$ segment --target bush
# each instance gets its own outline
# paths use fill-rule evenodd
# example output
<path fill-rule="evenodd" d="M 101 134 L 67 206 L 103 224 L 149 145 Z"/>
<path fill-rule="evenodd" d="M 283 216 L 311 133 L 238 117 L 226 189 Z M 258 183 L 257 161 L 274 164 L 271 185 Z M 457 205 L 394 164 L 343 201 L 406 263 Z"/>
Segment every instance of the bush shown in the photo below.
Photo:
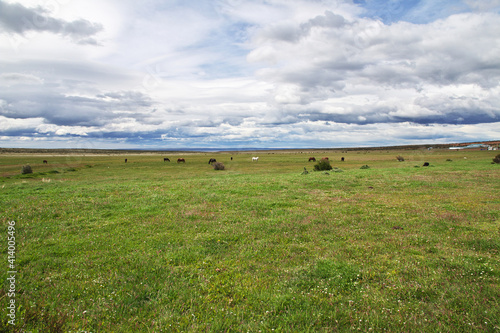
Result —
<path fill-rule="evenodd" d="M 367 165 L 363 165 L 363 166 L 359 168 L 361 169 L 367 169 L 371 168 Z"/>
<path fill-rule="evenodd" d="M 24 165 L 22 168 L 22 174 L 31 174 L 33 173 L 32 169 L 30 165 Z"/>
<path fill-rule="evenodd" d="M 317 171 L 321 171 L 332 170 L 332 166 L 330 165 L 330 161 L 325 159 L 321 159 L 315 166 L 314 164 L 314 170 Z"/>
<path fill-rule="evenodd" d="M 493 159 L 493 162 L 499 164 L 500 164 L 500 154 L 496 155 Z"/>
<path fill-rule="evenodd" d="M 404 157 L 403 157 L 399 155 L 399 156 L 396 157 L 398 161 L 402 162 L 403 161 L 405 160 Z"/>
<path fill-rule="evenodd" d="M 224 168 L 225 168 L 223 163 L 219 162 L 216 162 L 212 164 L 212 165 L 215 171 L 216 170 L 224 170 Z"/>

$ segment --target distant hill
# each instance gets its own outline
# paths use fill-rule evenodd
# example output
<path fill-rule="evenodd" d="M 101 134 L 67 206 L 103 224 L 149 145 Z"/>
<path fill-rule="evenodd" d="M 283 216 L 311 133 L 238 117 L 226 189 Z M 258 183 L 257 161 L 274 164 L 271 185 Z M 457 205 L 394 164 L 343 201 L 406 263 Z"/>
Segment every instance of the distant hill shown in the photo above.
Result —
<path fill-rule="evenodd" d="M 430 148 L 439 149 L 447 149 L 450 147 L 458 147 L 467 146 L 473 144 L 485 144 L 495 146 L 500 145 L 500 140 L 494 141 L 480 141 L 461 143 L 435 144 L 405 145 L 376 147 L 362 147 L 336 148 L 332 147 L 328 148 L 243 148 L 201 148 L 161 150 L 122 149 L 63 149 L 59 148 L 53 149 L 29 148 L 0 148 L 0 154 L 59 154 L 63 155 L 80 154 L 143 154 L 163 154 L 185 152 L 183 153 L 204 152 L 240 152 L 263 151 L 316 151 L 321 150 L 344 151 L 389 150 L 405 150 L 426 149 Z"/>

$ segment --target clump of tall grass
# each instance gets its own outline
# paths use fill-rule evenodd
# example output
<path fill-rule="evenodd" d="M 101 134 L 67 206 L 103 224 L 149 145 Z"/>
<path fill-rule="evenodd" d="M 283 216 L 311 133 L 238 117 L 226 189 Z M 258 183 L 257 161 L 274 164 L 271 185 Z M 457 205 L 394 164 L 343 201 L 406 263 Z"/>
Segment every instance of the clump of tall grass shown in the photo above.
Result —
<path fill-rule="evenodd" d="M 33 173 L 32 169 L 30 165 L 23 165 L 22 169 L 21 173 L 22 171 L 22 174 L 31 174 Z"/>

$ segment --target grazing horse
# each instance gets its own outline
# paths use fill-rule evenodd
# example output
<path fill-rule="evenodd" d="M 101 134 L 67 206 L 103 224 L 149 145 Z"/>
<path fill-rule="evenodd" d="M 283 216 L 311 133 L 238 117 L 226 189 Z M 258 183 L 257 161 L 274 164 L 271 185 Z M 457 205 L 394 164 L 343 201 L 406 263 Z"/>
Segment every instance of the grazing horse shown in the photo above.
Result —
<path fill-rule="evenodd" d="M 170 162 L 170 159 L 168 158 L 164 158 L 164 162 Z"/>
<path fill-rule="evenodd" d="M 125 159 L 125 163 L 127 163 L 127 161 L 129 160 Z"/>
<path fill-rule="evenodd" d="M 430 163 L 426 162 L 422 165 L 425 167 L 425 166 L 429 166 L 429 164 Z"/>
<path fill-rule="evenodd" d="M 212 158 L 211 157 L 208 163 L 209 164 L 211 164 L 217 162 L 216 159 Z"/>
<path fill-rule="evenodd" d="M 252 161 L 258 161 L 259 157 L 252 157 Z"/>
<path fill-rule="evenodd" d="M 178 158 L 177 163 L 185 163 L 185 159 L 183 158 Z"/>
<path fill-rule="evenodd" d="M 315 162 L 316 161 L 315 157 L 310 157 L 308 161 L 310 162 L 311 161 Z"/>
<path fill-rule="evenodd" d="M 43 164 L 48 164 L 48 161 L 47 160 L 43 160 Z"/>
<path fill-rule="evenodd" d="M 324 157 L 320 160 L 324 160 L 328 161 L 330 159 L 328 157 Z"/>
<path fill-rule="evenodd" d="M 344 160 L 344 157 L 341 157 L 341 161 L 344 162 L 345 158 Z"/>

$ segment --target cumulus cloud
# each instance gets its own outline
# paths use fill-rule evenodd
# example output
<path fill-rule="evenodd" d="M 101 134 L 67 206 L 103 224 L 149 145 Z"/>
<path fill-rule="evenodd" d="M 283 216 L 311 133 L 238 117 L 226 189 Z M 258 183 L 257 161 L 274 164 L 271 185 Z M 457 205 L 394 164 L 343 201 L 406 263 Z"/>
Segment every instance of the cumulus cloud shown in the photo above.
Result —
<path fill-rule="evenodd" d="M 407 144 L 430 140 L 434 142 L 459 141 L 463 138 L 495 138 L 500 116 L 500 17 L 496 0 L 489 0 L 480 5 L 472 1 L 440 1 L 441 7 L 429 0 L 406 1 L 280 0 L 263 1 L 231 0 L 204 3 L 200 8 L 192 2 L 164 2 L 153 0 L 139 6 L 133 2 L 105 2 L 120 18 L 98 14 L 101 2 L 90 0 L 86 2 L 93 10 L 81 11 L 83 17 L 68 14 L 71 8 L 81 8 L 79 3 L 68 3 L 60 18 L 43 7 L 29 7 L 0 0 L 0 23 L 7 34 L 21 35 L 36 31 L 49 32 L 12 50 L 0 66 L 0 116 L 8 124 L 0 128 L 2 137 L 28 137 L 61 140 L 65 137 L 138 146 L 292 147 Z M 108 31 L 114 31 L 100 48 L 94 48 L 98 33 Z"/>
<path fill-rule="evenodd" d="M 64 20 L 55 18 L 50 16 L 50 12 L 42 7 L 28 8 L 18 3 L 8 3 L 4 1 L 0 1 L 0 26 L 7 32 L 21 34 L 32 31 L 41 32 L 48 32 L 70 37 L 78 43 L 87 44 L 97 44 L 96 40 L 90 37 L 100 32 L 103 28 L 101 24 L 91 22 L 85 19 L 81 19 L 69 22 Z"/>
<path fill-rule="evenodd" d="M 483 123 L 499 121 L 500 109 L 495 106 L 496 98 L 493 92 L 497 88 L 500 77 L 500 60 L 491 50 L 499 50 L 500 43 L 495 31 L 500 31 L 500 20 L 497 14 L 475 14 L 471 13 L 456 15 L 425 25 L 420 25 L 404 22 L 388 25 L 368 19 L 358 18 L 350 20 L 328 11 L 323 14 L 288 29 L 301 38 L 284 38 L 280 26 L 278 32 L 266 31 L 258 37 L 255 48 L 249 56 L 250 60 L 274 65 L 260 71 L 262 79 L 271 80 L 276 83 L 275 98 L 277 102 L 290 101 L 290 93 L 284 94 L 292 86 L 297 87 L 293 95 L 296 103 L 308 103 L 312 119 L 351 123 L 376 123 L 413 121 L 420 123 Z M 378 98 L 367 100 L 355 90 L 369 91 Z M 460 87 L 475 85 L 476 89 L 465 91 Z M 351 96 L 351 101 L 346 104 L 345 95 Z M 441 87 L 454 87 L 453 92 Z"/>

